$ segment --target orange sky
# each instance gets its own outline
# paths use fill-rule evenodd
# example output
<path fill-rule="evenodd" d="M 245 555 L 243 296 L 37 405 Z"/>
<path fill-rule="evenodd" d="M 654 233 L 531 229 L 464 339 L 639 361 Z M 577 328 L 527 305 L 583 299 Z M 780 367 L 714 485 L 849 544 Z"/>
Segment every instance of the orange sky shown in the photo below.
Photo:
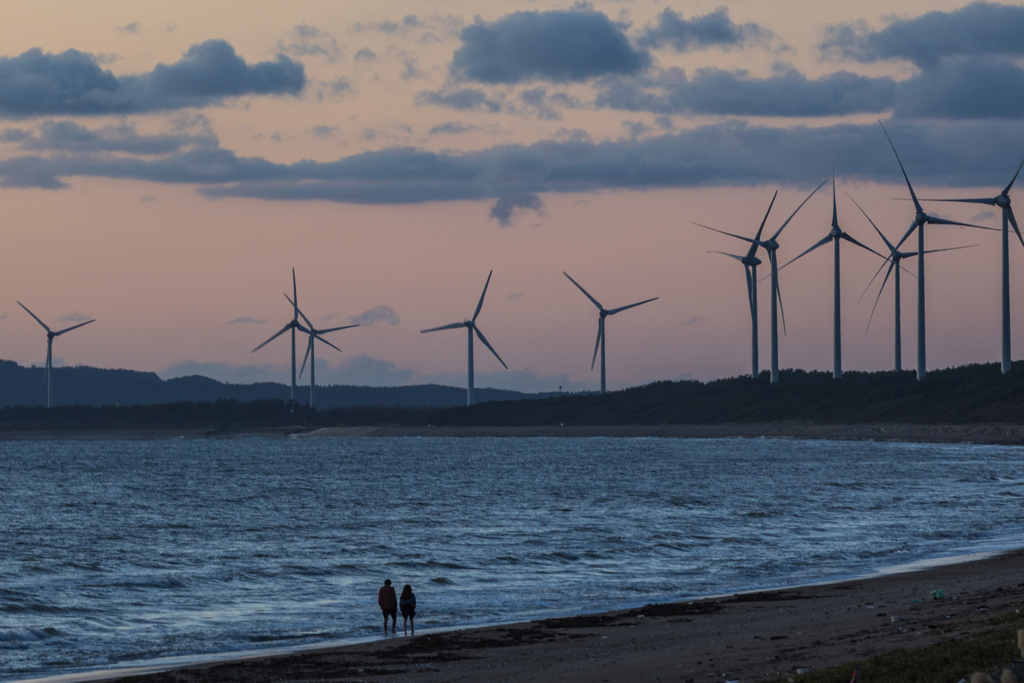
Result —
<path fill-rule="evenodd" d="M 390 307 L 399 318 L 330 335 L 345 353 L 318 349 L 318 382 L 464 382 L 466 340 L 461 332 L 420 335 L 418 330 L 469 318 L 490 269 L 495 275 L 478 323 L 511 369 L 507 371 L 477 346 L 477 384 L 534 390 L 594 389 L 599 377 L 589 369 L 598 319 L 594 307 L 561 275 L 564 269 L 609 308 L 656 296 L 660 300 L 608 320 L 608 371 L 610 388 L 688 376 L 704 380 L 749 372 L 749 323 L 741 265 L 707 250 L 742 251 L 740 242 L 695 227 L 693 221 L 752 236 L 775 189 L 781 190 L 770 224 L 776 226 L 831 169 L 826 165 L 796 186 L 793 182 L 539 192 L 543 211 L 520 210 L 507 228 L 489 216 L 496 199 L 368 204 L 201 196 L 198 184 L 68 175 L 66 189 L 0 188 L 7 239 L 0 281 L 0 356 L 25 364 L 43 361 L 46 335 L 15 303 L 21 300 L 47 323 L 78 313 L 98 321 L 55 341 L 54 355 L 65 363 L 157 371 L 166 376 L 196 369 L 233 381 L 286 378 L 287 344 L 283 337 L 254 355 L 250 350 L 289 320 L 290 268 L 297 268 L 300 304 L 311 318 L 333 327 L 377 306 Z M 101 65 L 119 77 L 175 62 L 195 43 L 225 39 L 248 64 L 270 60 L 295 39 L 295 26 L 314 27 L 330 54 L 291 56 L 304 67 L 307 83 L 301 95 L 245 95 L 202 106 L 134 114 L 93 116 L 42 114 L 0 120 L 0 130 L 38 131 L 48 121 L 71 121 L 92 130 L 121 124 L 155 136 L 186 129 L 216 135 L 221 149 L 286 165 L 307 158 L 321 163 L 400 146 L 454 154 L 565 138 L 571 130 L 584 131 L 593 142 L 629 140 L 628 120 L 646 124 L 639 138 L 662 136 L 654 113 L 584 107 L 563 109 L 555 120 L 530 111 L 459 111 L 417 103 L 417 93 L 450 87 L 449 65 L 465 24 L 496 21 L 516 10 L 570 9 L 572 2 L 299 2 L 284 4 L 158 2 L 8 3 L 0 33 L 6 58 L 36 47 L 53 54 L 73 49 L 99 56 Z M 843 7 L 817 2 L 754 3 L 742 0 L 728 5 L 731 21 L 755 23 L 775 33 L 775 46 L 654 53 L 659 67 L 747 69 L 752 77 L 767 78 L 780 59 L 813 79 L 844 68 L 871 77 L 909 78 L 916 68 L 906 61 L 837 64 L 820 61 L 815 49 L 826 25 L 863 19 L 876 29 L 886 26 L 885 14 L 912 19 L 927 10 L 955 10 L 965 3 L 875 2 Z M 979 243 L 979 248 L 930 257 L 928 275 L 929 367 L 998 360 L 998 235 L 951 228 L 928 228 L 928 248 Z M 781 366 L 831 369 L 832 249 L 823 248 L 782 272 L 788 334 L 781 342 Z M 850 371 L 892 367 L 892 296 L 884 293 L 870 330 L 864 332 L 877 288 L 856 303 L 880 260 L 843 247 L 844 367 Z M 844 159 L 838 158 L 840 224 L 875 249 L 883 245 L 842 191 L 853 195 L 891 239 L 903 234 L 912 216 L 904 185 L 844 179 Z M 891 111 L 819 117 L 746 117 L 700 114 L 673 114 L 673 132 L 735 119 L 774 128 L 888 121 Z M 594 2 L 591 10 L 628 24 L 632 39 L 668 6 L 686 18 L 712 12 L 719 3 Z M 832 210 L 828 185 L 811 200 L 780 239 L 784 262 L 826 234 Z M 587 99 L 595 86 L 591 81 L 566 84 L 528 82 L 483 88 L 512 102 L 524 88 L 541 86 Z M 913 367 L 915 280 L 904 277 L 904 367 Z M 364 26 L 417 15 L 428 28 L 389 33 Z M 762 369 L 768 366 L 768 281 L 760 285 Z M 998 188 L 930 189 L 921 181 L 922 196 L 994 196 Z M 1015 358 L 1024 342 L 1024 296 L 1013 299 Z M 967 221 L 989 207 L 943 206 L 942 215 Z M 433 127 L 455 120 L 474 130 L 461 135 L 430 134 Z M 1009 178 L 1024 149 L 1008 149 L 997 175 Z M 0 161 L 28 153 L 16 143 L 0 143 Z M 1011 255 L 1012 278 L 1019 284 L 1024 250 Z M 925 173 L 925 159 L 904 159 L 909 174 Z M 368 370 L 346 365 L 363 356 L 381 361 Z M 340 96 L 324 85 L 342 78 L 350 85 Z M 356 60 L 361 49 L 373 50 L 376 60 Z"/>

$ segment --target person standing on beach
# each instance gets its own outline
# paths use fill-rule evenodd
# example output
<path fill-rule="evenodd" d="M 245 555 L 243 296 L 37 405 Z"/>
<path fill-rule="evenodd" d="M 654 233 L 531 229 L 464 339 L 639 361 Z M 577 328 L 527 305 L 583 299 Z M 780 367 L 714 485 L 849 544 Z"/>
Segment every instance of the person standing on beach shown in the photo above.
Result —
<path fill-rule="evenodd" d="M 378 594 L 378 603 L 383 613 L 384 627 L 384 634 L 387 635 L 387 627 L 388 617 L 390 616 L 392 620 L 392 634 L 394 634 L 397 620 L 397 603 L 396 594 L 390 579 L 386 579 Z"/>
<path fill-rule="evenodd" d="M 406 630 L 407 623 L 414 637 L 415 634 L 414 629 L 414 619 L 415 615 L 416 599 L 410 585 L 406 584 L 402 591 L 399 603 L 400 610 L 403 616 L 403 631 L 405 635 L 409 635 Z"/>

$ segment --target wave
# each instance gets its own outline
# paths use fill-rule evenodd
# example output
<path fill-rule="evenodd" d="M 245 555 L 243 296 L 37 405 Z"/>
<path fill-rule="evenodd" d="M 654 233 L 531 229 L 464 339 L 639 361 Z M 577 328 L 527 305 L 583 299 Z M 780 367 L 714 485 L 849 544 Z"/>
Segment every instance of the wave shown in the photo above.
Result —
<path fill-rule="evenodd" d="M 55 628 L 49 627 L 40 629 L 34 628 L 28 628 L 0 631 L 0 642 L 18 642 L 22 643 L 43 641 L 52 638 L 64 635 Z"/>

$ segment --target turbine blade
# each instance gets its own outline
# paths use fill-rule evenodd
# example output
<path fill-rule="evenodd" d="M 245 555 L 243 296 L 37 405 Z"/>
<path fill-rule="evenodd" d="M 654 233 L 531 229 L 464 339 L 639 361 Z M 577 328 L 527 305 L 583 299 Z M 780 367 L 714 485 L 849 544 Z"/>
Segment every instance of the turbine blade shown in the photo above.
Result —
<path fill-rule="evenodd" d="M 770 240 L 775 240 L 787 226 L 797 213 L 822 186 L 827 183 L 827 179 L 813 190 L 789 217 L 772 236 Z"/>
<path fill-rule="evenodd" d="M 265 341 L 257 347 L 252 350 L 255 352 L 269 343 L 285 332 L 292 328 L 296 324 L 293 322 L 289 322 L 278 332 Z"/>
<path fill-rule="evenodd" d="M 462 328 L 466 326 L 464 322 L 454 323 L 444 326 L 421 330 L 421 333 L 426 333 L 435 331 L 451 329 Z"/>
<path fill-rule="evenodd" d="M 916 217 L 915 217 L 914 221 L 904 236 L 899 241 L 895 246 L 895 250 L 899 248 L 913 233 L 915 229 L 923 229 L 918 221 Z"/>
<path fill-rule="evenodd" d="M 93 319 L 64 329 L 57 332 L 53 333 L 54 337 L 59 336 L 65 333 L 96 321 Z"/>
<path fill-rule="evenodd" d="M 19 300 L 17 303 L 37 321 L 47 332 L 51 331 L 49 327 L 44 323 L 33 313 L 23 304 Z"/>
<path fill-rule="evenodd" d="M 837 217 L 836 194 L 835 175 L 833 166 L 833 175 L 832 179 L 833 191 L 833 205 L 832 222 L 831 224 L 833 228 L 839 229 Z"/>
<path fill-rule="evenodd" d="M 876 309 L 882 293 L 895 264 L 895 260 L 891 260 L 889 269 L 887 271 L 873 306 L 866 329 L 869 329 L 874 313 Z"/>
<path fill-rule="evenodd" d="M 953 225 L 965 227 L 973 227 L 975 228 L 993 231 L 998 231 L 998 229 L 989 227 L 965 223 L 927 216 L 927 223 L 939 225 Z"/>
<path fill-rule="evenodd" d="M 301 377 L 303 373 L 313 345 L 314 337 L 313 335 L 310 335 L 303 361 L 299 374 L 299 377 Z"/>
<path fill-rule="evenodd" d="M 482 308 L 487 289 L 489 285 L 489 282 L 493 273 L 493 269 L 489 274 L 479 301 L 471 321 L 475 322 Z"/>
<path fill-rule="evenodd" d="M 880 119 L 879 122 L 880 125 L 895 154 L 906 182 L 917 212 L 924 212 L 910 182 L 893 143 Z"/>
<path fill-rule="evenodd" d="M 343 351 L 338 347 L 318 334 L 314 333 L 311 338 L 317 339 L 340 352 Z"/>
<path fill-rule="evenodd" d="M 290 298 L 289 298 L 287 294 L 284 294 L 286 300 L 293 304 L 294 308 L 307 324 L 311 330 L 315 328 L 311 322 L 297 306 L 297 303 Z"/>
<path fill-rule="evenodd" d="M 317 334 L 325 334 L 331 332 L 357 327 L 360 325 L 358 324 L 353 324 L 349 325 L 337 327 L 320 330 L 317 330 Z"/>
<path fill-rule="evenodd" d="M 1008 194 L 1018 176 L 1020 172 L 1022 167 L 1024 167 L 1024 161 L 1023 159 L 1020 165 L 1019 165 L 1017 170 L 1010 182 L 1004 189 L 1002 194 Z"/>
<path fill-rule="evenodd" d="M 295 271 L 294 267 L 292 268 L 293 282 L 293 320 L 297 321 L 298 317 L 297 294 L 297 287 Z"/>
<path fill-rule="evenodd" d="M 977 243 L 972 245 L 967 245 L 950 248 L 935 249 L 927 250 L 923 253 L 927 254 L 956 250 L 959 250 L 979 246 Z"/>
<path fill-rule="evenodd" d="M 777 282 L 775 290 L 779 305 L 784 332 L 784 336 L 787 336 L 785 317 L 780 284 Z M 777 262 L 777 256 L 773 249 L 772 254 L 772 264 L 776 269 L 776 274 L 778 273 Z"/>
<path fill-rule="evenodd" d="M 577 286 L 598 309 L 604 311 L 603 306 L 593 297 L 580 285 L 563 270 L 563 274 L 576 286 Z"/>
<path fill-rule="evenodd" d="M 725 255 L 735 259 L 743 263 L 743 257 L 719 251 L 708 251 L 705 253 L 715 253 Z"/>
<path fill-rule="evenodd" d="M 478 327 L 474 325 L 473 329 L 480 340 L 492 353 L 507 370 L 509 368 L 490 344 Z"/>
<path fill-rule="evenodd" d="M 733 237 L 753 244 L 756 246 L 756 240 L 731 233 L 720 230 L 701 224 L 694 222 L 693 224 L 706 229 L 725 235 Z"/>
<path fill-rule="evenodd" d="M 777 190 L 773 195 L 772 199 L 760 226 L 755 238 L 756 241 L 760 241 L 761 235 L 769 214 L 777 197 Z"/>
<path fill-rule="evenodd" d="M 886 257 L 873 249 L 865 245 L 849 235 L 848 233 L 843 232 L 840 236 L 840 238 L 845 240 L 879 256 L 881 258 L 885 259 Z"/>
<path fill-rule="evenodd" d="M 636 307 L 655 300 L 660 297 L 655 297 L 650 299 L 642 301 L 632 304 L 614 309 L 608 311 L 608 315 L 613 315 L 619 312 Z"/>
<path fill-rule="evenodd" d="M 593 371 L 596 361 L 596 357 L 599 349 L 603 334 L 603 319 L 599 319 L 599 326 L 595 346 L 594 352 L 592 360 L 591 370 Z"/>
<path fill-rule="evenodd" d="M 857 207 L 876 231 L 882 239 L 891 252 L 896 250 L 896 247 L 889 242 L 889 241 L 876 225 L 870 218 L 859 204 L 847 193 L 846 193 L 848 197 Z"/>
<path fill-rule="evenodd" d="M 1013 212 L 1012 207 L 1008 206 L 1004 209 L 1008 212 L 1008 218 L 1014 230 L 1022 244 L 1024 247 L 1024 237 L 1021 236 L 1021 232 L 1019 228 Z"/>
<path fill-rule="evenodd" d="M 753 282 L 750 267 L 744 264 L 747 287 L 748 300 L 748 304 L 750 308 L 751 314 L 753 317 L 753 308 L 754 304 L 753 293 Z"/>
<path fill-rule="evenodd" d="M 886 263 L 890 261 L 890 260 L 895 261 L 892 256 L 886 258 L 886 259 L 873 276 L 860 296 L 856 302 L 859 303 L 870 288 L 871 285 L 877 277 L 882 271 L 885 267 Z M 892 252 L 895 253 L 895 248 Z"/>
<path fill-rule="evenodd" d="M 921 198 L 921 201 L 940 202 L 972 203 L 995 206 L 996 202 L 995 198 L 988 199 L 982 198 L 939 199 L 933 199 Z"/>
<path fill-rule="evenodd" d="M 826 244 L 832 241 L 833 237 L 830 234 L 794 258 L 778 269 L 780 271 L 787 266 L 791 264 L 805 255 Z"/>

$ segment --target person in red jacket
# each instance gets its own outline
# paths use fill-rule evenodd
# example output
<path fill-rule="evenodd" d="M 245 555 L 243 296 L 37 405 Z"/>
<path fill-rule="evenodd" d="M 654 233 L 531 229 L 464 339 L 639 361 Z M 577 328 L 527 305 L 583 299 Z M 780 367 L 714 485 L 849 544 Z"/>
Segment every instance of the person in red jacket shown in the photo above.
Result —
<path fill-rule="evenodd" d="M 392 620 L 392 634 L 394 634 L 396 625 L 398 603 L 395 591 L 391 584 L 391 579 L 386 579 L 383 586 L 379 589 L 378 596 L 378 603 L 383 613 L 384 627 L 384 634 L 387 635 L 387 624 L 389 615 Z"/>

